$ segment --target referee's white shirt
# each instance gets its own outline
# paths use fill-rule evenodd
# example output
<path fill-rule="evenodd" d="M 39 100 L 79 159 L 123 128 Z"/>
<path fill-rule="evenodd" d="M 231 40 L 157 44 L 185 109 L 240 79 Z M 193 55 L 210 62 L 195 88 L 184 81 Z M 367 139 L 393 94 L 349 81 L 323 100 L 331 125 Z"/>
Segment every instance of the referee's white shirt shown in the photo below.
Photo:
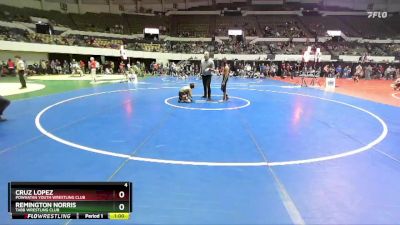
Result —
<path fill-rule="evenodd" d="M 25 64 L 23 60 L 19 59 L 17 62 L 16 67 L 17 67 L 17 71 L 20 71 L 25 70 Z"/>
<path fill-rule="evenodd" d="M 201 71 L 203 76 L 213 75 L 212 74 L 212 70 L 211 72 L 210 68 L 214 69 L 215 68 L 214 63 L 212 59 L 208 59 L 207 61 L 204 59 L 202 59 L 201 64 Z"/>

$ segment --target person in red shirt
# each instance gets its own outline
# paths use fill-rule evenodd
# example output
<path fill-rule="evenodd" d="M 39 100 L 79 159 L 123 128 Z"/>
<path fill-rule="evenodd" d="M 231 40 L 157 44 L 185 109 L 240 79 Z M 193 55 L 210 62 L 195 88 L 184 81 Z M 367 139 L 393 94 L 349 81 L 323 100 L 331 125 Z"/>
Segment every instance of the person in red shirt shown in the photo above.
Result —
<path fill-rule="evenodd" d="M 119 65 L 119 69 L 121 74 L 125 74 L 126 70 L 125 72 L 125 65 L 124 61 L 121 60 L 120 64 Z"/>
<path fill-rule="evenodd" d="M 154 65 L 153 71 L 153 75 L 156 75 L 158 73 L 159 65 L 158 63 L 154 63 L 153 67 Z"/>
<path fill-rule="evenodd" d="M 83 72 L 84 74 L 85 72 L 85 62 L 82 60 L 80 60 L 80 67 Z"/>
<path fill-rule="evenodd" d="M 7 63 L 8 71 L 9 75 L 11 75 L 15 73 L 15 63 L 10 59 L 8 59 Z"/>

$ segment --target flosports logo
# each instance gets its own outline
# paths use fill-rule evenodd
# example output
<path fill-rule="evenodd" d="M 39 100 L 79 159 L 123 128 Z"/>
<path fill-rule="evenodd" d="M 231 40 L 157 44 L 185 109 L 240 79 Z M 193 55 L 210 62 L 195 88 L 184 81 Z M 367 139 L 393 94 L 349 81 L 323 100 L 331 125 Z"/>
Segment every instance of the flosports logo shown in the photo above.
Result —
<path fill-rule="evenodd" d="M 378 18 L 383 19 L 387 18 L 388 14 L 388 12 L 384 11 L 369 11 L 367 12 L 368 14 L 368 18 Z"/>

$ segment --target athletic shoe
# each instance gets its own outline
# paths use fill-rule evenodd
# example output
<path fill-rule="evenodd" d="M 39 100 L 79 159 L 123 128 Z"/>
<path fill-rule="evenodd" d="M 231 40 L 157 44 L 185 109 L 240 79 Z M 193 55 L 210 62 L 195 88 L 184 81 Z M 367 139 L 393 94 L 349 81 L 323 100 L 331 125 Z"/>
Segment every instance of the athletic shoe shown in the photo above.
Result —
<path fill-rule="evenodd" d="M 2 116 L 0 116 L 0 122 L 3 122 L 7 120 L 7 119 Z"/>

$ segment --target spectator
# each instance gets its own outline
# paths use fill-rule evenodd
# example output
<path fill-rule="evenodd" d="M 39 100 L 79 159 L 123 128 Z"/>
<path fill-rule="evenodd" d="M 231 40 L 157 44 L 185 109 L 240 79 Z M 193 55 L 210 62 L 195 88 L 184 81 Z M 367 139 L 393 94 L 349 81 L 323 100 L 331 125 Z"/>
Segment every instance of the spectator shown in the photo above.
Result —
<path fill-rule="evenodd" d="M 89 65 L 90 71 L 92 77 L 92 81 L 95 82 L 96 82 L 96 75 L 97 63 L 95 59 L 93 58 L 95 57 L 90 57 Z"/>
<path fill-rule="evenodd" d="M 390 80 L 395 79 L 395 70 L 390 64 L 386 69 L 384 73 L 385 77 L 386 80 Z"/>
<path fill-rule="evenodd" d="M 8 73 L 9 75 L 13 75 L 15 72 L 15 63 L 10 59 L 8 59 L 7 63 L 8 69 Z"/>
<path fill-rule="evenodd" d="M 47 68 L 47 64 L 45 60 L 41 60 L 40 65 L 40 74 L 47 74 L 47 70 L 46 72 Z"/>
<path fill-rule="evenodd" d="M 2 61 L 0 74 L 3 76 L 6 76 L 4 75 L 8 74 L 8 72 L 7 63 L 4 61 Z"/>
<path fill-rule="evenodd" d="M 70 67 L 69 63 L 65 60 L 63 62 L 63 73 L 65 74 L 69 74 L 70 72 Z"/>
<path fill-rule="evenodd" d="M 61 63 L 57 58 L 55 62 L 55 63 L 57 74 L 61 74 L 62 72 L 62 67 Z"/>
<path fill-rule="evenodd" d="M 83 72 L 80 66 L 76 61 L 74 58 L 71 63 L 71 75 L 78 74 L 82 77 L 83 76 Z"/>
<path fill-rule="evenodd" d="M 82 60 L 81 59 L 79 65 L 80 63 L 80 67 L 83 73 L 85 73 L 85 66 L 86 66 L 84 61 Z"/>
<path fill-rule="evenodd" d="M 15 56 L 17 65 L 17 71 L 21 85 L 20 89 L 22 89 L 27 88 L 25 78 L 25 64 L 23 60 L 22 60 L 20 56 Z"/>
<path fill-rule="evenodd" d="M 343 72 L 341 65 L 339 64 L 336 68 L 335 73 L 336 71 L 336 77 L 338 77 L 338 78 L 342 76 L 342 72 Z"/>
<path fill-rule="evenodd" d="M 52 59 L 50 64 L 51 74 L 56 74 L 56 62 L 53 60 Z"/>
<path fill-rule="evenodd" d="M 371 78 L 372 70 L 372 66 L 369 64 L 365 69 L 365 78 L 366 80 L 370 80 Z"/>

